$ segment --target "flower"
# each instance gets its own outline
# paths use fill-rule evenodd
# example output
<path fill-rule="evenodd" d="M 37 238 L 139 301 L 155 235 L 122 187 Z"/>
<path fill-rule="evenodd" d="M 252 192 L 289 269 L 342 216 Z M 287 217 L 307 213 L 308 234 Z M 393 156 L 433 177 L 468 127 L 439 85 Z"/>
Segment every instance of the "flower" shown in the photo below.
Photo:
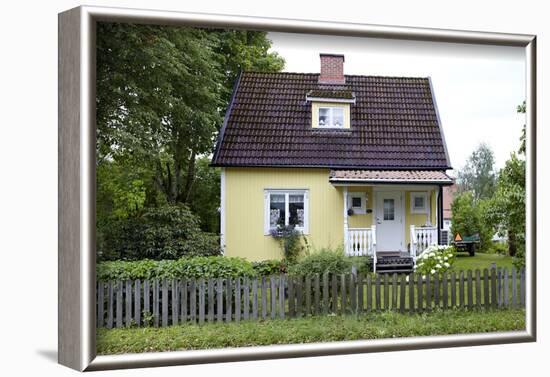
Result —
<path fill-rule="evenodd" d="M 451 265 L 447 262 L 444 263 L 445 267 L 449 268 L 450 266 Z"/>
<path fill-rule="evenodd" d="M 437 263 L 435 267 L 439 269 L 442 268 L 442 265 L 438 263 L 438 265 Z"/>
<path fill-rule="evenodd" d="M 434 275 L 436 271 L 433 269 L 429 272 L 433 275 L 433 273 Z"/>

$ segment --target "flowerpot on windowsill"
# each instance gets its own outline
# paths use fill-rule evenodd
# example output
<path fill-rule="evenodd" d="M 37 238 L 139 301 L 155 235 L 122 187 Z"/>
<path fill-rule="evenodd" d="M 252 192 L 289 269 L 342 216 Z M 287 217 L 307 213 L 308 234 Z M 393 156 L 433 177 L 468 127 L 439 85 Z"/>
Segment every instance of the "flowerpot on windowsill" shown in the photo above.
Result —
<path fill-rule="evenodd" d="M 354 211 L 351 207 L 347 212 L 348 216 L 350 216 L 354 215 Z"/>

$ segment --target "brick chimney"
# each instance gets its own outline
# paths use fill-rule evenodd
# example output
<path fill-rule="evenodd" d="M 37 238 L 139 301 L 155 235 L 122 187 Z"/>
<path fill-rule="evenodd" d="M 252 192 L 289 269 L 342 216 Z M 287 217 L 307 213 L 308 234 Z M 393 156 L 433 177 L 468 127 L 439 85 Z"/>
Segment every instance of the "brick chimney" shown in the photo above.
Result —
<path fill-rule="evenodd" d="M 320 70 L 319 83 L 326 84 L 344 84 L 345 80 L 343 67 L 344 63 L 344 55 L 332 54 L 325 54 L 321 53 L 320 56 L 321 67 Z"/>

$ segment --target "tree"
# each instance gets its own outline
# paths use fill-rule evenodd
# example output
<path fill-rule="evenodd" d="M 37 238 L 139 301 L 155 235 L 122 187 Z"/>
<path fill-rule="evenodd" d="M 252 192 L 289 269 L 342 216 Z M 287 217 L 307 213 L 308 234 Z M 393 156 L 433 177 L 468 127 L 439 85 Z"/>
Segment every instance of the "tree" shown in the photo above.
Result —
<path fill-rule="evenodd" d="M 470 236 L 478 234 L 480 238 L 480 246 L 482 250 L 487 250 L 491 246 L 491 242 L 494 231 L 493 223 L 487 220 L 484 215 L 488 206 L 488 200 L 480 200 L 476 201 L 472 192 L 468 191 L 456 195 L 451 205 L 451 208 L 453 216 L 451 229 L 451 233 L 455 235 L 458 233 L 463 236 Z"/>
<path fill-rule="evenodd" d="M 472 191 L 474 196 L 475 201 L 492 197 L 496 187 L 497 176 L 494 167 L 494 155 L 488 144 L 482 143 L 472 153 L 463 169 L 458 172 L 458 184 L 460 192 Z"/>

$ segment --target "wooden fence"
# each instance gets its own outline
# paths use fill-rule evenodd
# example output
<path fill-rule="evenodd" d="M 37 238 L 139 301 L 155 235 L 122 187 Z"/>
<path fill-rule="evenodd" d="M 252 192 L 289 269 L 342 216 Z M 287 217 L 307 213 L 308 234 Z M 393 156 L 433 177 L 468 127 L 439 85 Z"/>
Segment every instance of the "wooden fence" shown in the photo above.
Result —
<path fill-rule="evenodd" d="M 258 278 L 208 279 L 149 280 L 98 282 L 97 291 L 97 326 L 108 328 L 130 326 L 166 326 L 187 323 L 223 322 L 249 320 L 280 319 L 306 316 L 334 314 L 359 314 L 373 311 L 394 310 L 403 313 L 410 313 L 451 308 L 478 309 L 515 308 L 525 306 L 525 270 L 486 269 L 482 272 L 471 270 L 424 277 L 413 274 L 369 274 L 365 275 L 345 274 L 330 274 L 296 277 L 285 275 Z"/>

